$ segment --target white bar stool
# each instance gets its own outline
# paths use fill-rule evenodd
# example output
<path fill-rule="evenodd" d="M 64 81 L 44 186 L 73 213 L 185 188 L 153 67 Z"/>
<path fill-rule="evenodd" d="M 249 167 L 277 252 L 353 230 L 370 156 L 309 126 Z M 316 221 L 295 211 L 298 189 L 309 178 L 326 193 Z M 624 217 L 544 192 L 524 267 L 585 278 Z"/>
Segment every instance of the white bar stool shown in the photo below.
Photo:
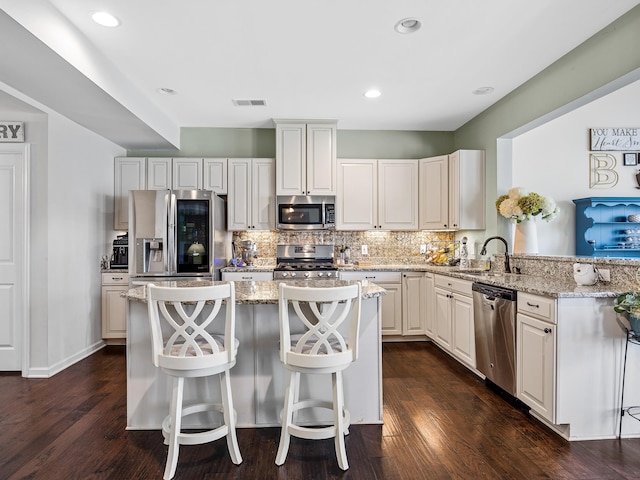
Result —
<path fill-rule="evenodd" d="M 280 361 L 288 371 L 288 382 L 285 393 L 285 403 L 282 415 L 281 437 L 275 463 L 281 466 L 286 460 L 291 436 L 308 439 L 320 439 L 335 438 L 335 447 L 338 464 L 343 471 L 349 468 L 346 454 L 344 437 L 348 432 L 350 421 L 349 411 L 344 406 L 342 371 L 357 359 L 361 303 L 361 283 L 347 286 L 324 288 L 313 288 L 288 286 L 283 283 L 279 286 Z M 332 374 L 333 402 L 312 399 L 299 400 L 300 373 L 309 374 Z M 333 424 L 326 427 L 309 427 L 296 424 L 296 414 L 299 410 L 319 407 L 333 410 Z M 337 328 L 347 324 L 348 336 L 343 335 Z M 292 335 L 291 321 L 295 322 L 293 328 L 302 330 L 301 334 Z M 295 314 L 290 317 L 289 312 L 291 306 Z"/>
<path fill-rule="evenodd" d="M 163 437 L 169 446 L 164 479 L 169 480 L 175 475 L 178 458 L 179 445 L 192 445 L 210 442 L 226 436 L 229 453 L 233 464 L 240 464 L 242 460 L 236 437 L 236 413 L 233 406 L 230 378 L 230 369 L 234 366 L 239 342 L 235 337 L 235 289 L 233 281 L 226 284 L 201 287 L 161 287 L 151 284 L 147 286 L 148 311 L 151 328 L 153 363 L 173 378 L 173 389 L 169 414 L 162 423 Z M 220 374 L 222 404 L 202 403 L 183 405 L 184 378 L 209 376 Z M 223 424 L 208 431 L 193 433 L 181 432 L 182 417 L 205 411 L 217 411 L 223 414 Z M 224 324 L 219 327 L 223 334 L 209 333 L 206 329 L 212 327 L 224 301 L 226 305 Z M 171 333 L 165 341 L 162 331 L 162 320 L 171 327 Z"/>

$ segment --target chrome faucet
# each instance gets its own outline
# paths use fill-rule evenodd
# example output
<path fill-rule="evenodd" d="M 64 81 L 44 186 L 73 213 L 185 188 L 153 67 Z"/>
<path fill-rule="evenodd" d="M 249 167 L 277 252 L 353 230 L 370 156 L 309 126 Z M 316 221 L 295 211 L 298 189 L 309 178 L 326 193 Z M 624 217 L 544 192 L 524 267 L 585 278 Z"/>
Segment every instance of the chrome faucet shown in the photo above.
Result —
<path fill-rule="evenodd" d="M 509 257 L 508 246 L 507 241 L 503 237 L 497 236 L 487 238 L 484 243 L 480 252 L 481 256 L 486 254 L 486 246 L 488 242 L 494 239 L 499 240 L 503 242 L 505 247 L 505 266 L 504 264 L 505 273 L 511 273 Z"/>

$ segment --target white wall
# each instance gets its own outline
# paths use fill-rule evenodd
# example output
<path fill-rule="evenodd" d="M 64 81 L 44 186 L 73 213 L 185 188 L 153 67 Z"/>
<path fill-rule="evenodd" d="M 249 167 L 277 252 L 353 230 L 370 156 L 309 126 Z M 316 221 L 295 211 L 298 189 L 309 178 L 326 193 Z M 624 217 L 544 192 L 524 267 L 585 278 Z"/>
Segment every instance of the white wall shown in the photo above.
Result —
<path fill-rule="evenodd" d="M 126 155 L 125 150 L 63 117 L 0 82 L 0 117 L 25 122 L 25 141 L 31 145 L 30 183 L 30 236 L 29 240 L 30 276 L 29 376 L 50 376 L 101 347 L 101 280 L 99 266 L 101 256 L 108 254 L 115 234 L 113 230 L 113 157 Z"/>
<path fill-rule="evenodd" d="M 551 255 L 575 255 L 575 208 L 572 199 L 596 196 L 640 196 L 634 176 L 640 167 L 622 166 L 622 152 L 608 152 L 616 158 L 617 164 L 615 169 L 619 176 L 619 182 L 612 188 L 590 188 L 589 129 L 599 127 L 640 127 L 640 82 L 635 82 L 513 139 L 512 186 L 518 186 L 553 197 L 561 208 L 560 216 L 551 222 L 538 221 L 539 253 Z"/>
<path fill-rule="evenodd" d="M 112 230 L 113 222 L 114 157 L 125 155 L 125 151 L 121 148 L 63 117 L 53 112 L 49 114 L 48 240 L 49 264 L 48 278 L 49 320 L 49 368 L 56 370 L 69 364 L 75 357 L 93 349 L 97 343 L 101 343 L 101 305 L 100 258 L 109 252 L 114 234 Z"/>

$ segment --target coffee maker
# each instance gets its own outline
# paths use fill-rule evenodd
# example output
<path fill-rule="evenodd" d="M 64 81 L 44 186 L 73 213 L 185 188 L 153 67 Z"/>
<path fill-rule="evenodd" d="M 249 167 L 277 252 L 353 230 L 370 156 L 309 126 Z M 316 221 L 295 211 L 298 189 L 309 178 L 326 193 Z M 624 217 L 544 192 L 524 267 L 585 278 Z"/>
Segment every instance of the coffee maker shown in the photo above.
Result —
<path fill-rule="evenodd" d="M 110 269 L 128 269 L 128 234 L 124 234 L 119 236 L 113 240 L 113 252 L 111 256 L 110 263 Z"/>

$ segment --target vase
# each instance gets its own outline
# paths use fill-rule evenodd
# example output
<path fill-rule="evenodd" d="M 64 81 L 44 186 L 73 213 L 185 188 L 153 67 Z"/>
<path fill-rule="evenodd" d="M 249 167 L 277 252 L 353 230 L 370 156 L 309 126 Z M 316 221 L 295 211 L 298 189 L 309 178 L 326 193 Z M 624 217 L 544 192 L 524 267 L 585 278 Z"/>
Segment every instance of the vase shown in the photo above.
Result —
<path fill-rule="evenodd" d="M 538 247 L 537 226 L 535 220 L 527 220 L 515 224 L 514 249 L 514 253 L 538 254 Z"/>

